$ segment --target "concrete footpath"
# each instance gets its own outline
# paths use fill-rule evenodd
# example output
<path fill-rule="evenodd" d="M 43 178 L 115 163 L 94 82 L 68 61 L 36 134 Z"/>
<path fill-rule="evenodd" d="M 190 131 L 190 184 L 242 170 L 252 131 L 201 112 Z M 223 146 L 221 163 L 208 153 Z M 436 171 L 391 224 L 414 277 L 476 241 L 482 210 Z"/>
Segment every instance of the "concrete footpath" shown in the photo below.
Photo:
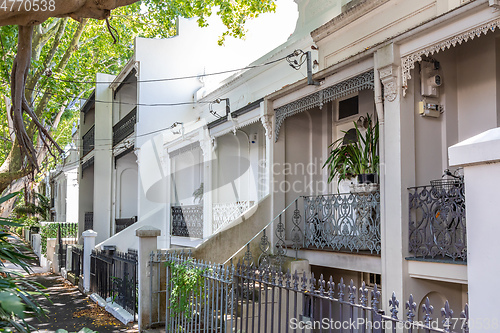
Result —
<path fill-rule="evenodd" d="M 69 332 L 77 332 L 85 327 L 101 333 L 122 332 L 134 333 L 138 331 L 137 324 L 128 326 L 123 324 L 79 291 L 80 290 L 59 275 L 48 273 L 41 273 L 41 269 L 36 260 L 31 260 L 30 263 L 33 270 L 32 274 L 24 276 L 29 281 L 33 281 L 39 283 L 45 287 L 44 291 L 50 300 L 41 295 L 37 297 L 38 302 L 48 311 L 48 318 L 40 320 L 35 318 L 28 318 L 26 321 L 33 326 L 36 332 L 54 332 L 59 329 L 63 329 Z M 19 245 L 24 243 L 17 236 L 13 236 L 8 240 Z M 22 271 L 19 267 L 6 263 L 11 268 Z M 23 251 L 26 254 L 36 256 L 32 253 Z"/>

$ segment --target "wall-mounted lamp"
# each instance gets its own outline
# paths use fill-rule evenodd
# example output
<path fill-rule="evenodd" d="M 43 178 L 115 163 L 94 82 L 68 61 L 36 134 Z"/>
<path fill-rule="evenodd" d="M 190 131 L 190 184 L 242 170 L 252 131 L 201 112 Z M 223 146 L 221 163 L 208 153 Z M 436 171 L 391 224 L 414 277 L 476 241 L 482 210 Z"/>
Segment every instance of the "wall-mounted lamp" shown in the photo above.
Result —
<path fill-rule="evenodd" d="M 356 122 L 356 126 L 357 124 L 358 128 L 361 128 L 368 129 L 369 125 L 368 118 L 363 116 L 360 116 Z"/>

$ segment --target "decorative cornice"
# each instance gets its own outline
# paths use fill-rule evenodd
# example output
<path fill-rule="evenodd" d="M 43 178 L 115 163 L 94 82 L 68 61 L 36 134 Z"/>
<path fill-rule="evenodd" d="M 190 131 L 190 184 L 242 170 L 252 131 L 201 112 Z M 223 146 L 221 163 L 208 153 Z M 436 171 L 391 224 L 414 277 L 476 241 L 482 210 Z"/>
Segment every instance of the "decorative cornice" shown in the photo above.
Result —
<path fill-rule="evenodd" d="M 476 37 L 480 37 L 483 33 L 485 36 L 488 31 L 493 31 L 500 26 L 500 20 L 498 18 L 494 20 L 469 29 L 466 31 L 452 37 L 442 40 L 424 48 L 402 57 L 402 80 L 403 96 L 405 96 L 408 86 L 408 82 L 411 78 L 411 70 L 415 68 L 415 63 L 421 61 L 423 56 L 428 56 L 445 50 L 473 39 Z"/>
<path fill-rule="evenodd" d="M 171 152 L 169 152 L 169 157 L 172 158 L 179 155 L 184 153 L 189 152 L 198 148 L 200 148 L 200 142 L 198 141 L 196 141 L 192 143 L 175 150 Z"/>
<path fill-rule="evenodd" d="M 133 56 L 126 64 L 112 82 L 110 83 L 109 88 L 115 90 L 119 87 L 129 74 L 131 70 L 136 69 L 137 71 L 138 73 L 138 67 L 136 68 L 137 65 L 135 60 Z"/>
<path fill-rule="evenodd" d="M 353 77 L 335 85 L 319 90 L 314 93 L 295 101 L 275 109 L 275 143 L 278 139 L 280 129 L 285 119 L 298 113 L 317 107 L 321 109 L 324 104 L 334 100 L 365 89 L 374 89 L 374 74 L 373 69 L 357 76 Z"/>
<path fill-rule="evenodd" d="M 312 31 L 311 35 L 315 43 L 316 42 L 322 39 L 346 26 L 387 2 L 390 0 L 362 0 L 356 4 L 352 6 L 346 10 L 342 13 L 320 27 Z"/>

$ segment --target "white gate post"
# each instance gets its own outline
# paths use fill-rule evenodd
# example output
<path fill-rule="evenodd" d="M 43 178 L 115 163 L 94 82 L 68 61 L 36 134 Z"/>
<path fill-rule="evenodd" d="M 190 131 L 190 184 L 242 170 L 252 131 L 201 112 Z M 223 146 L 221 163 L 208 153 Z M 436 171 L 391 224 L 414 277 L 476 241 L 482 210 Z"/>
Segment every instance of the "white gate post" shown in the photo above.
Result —
<path fill-rule="evenodd" d="M 161 235 L 161 230 L 150 226 L 144 226 L 136 230 L 136 236 L 139 237 L 138 260 L 138 273 L 139 289 L 138 298 L 139 296 L 138 305 L 138 321 L 139 331 L 143 331 L 150 326 L 150 314 L 152 310 L 151 305 L 152 296 L 150 282 L 151 284 L 149 264 L 150 253 L 157 250 L 157 237 Z"/>
<path fill-rule="evenodd" d="M 489 332 L 498 332 L 500 322 L 499 307 L 492 304 L 492 294 L 487 290 L 493 290 L 498 283 L 498 278 L 500 274 L 497 245 L 500 232 L 500 224 L 498 223 L 500 195 L 500 128 L 495 128 L 456 144 L 448 149 L 450 166 L 462 166 L 464 170 L 467 240 L 467 258 L 468 296 L 470 328 L 470 333 Z M 457 309 L 453 309 L 457 313 L 461 313 Z"/>
<path fill-rule="evenodd" d="M 84 263 L 83 268 L 83 282 L 84 292 L 86 293 L 90 291 L 90 264 L 91 258 L 90 258 L 92 251 L 95 247 L 95 239 L 98 233 L 92 230 L 88 230 L 84 232 L 83 231 L 82 235 L 84 239 L 83 262 Z"/>

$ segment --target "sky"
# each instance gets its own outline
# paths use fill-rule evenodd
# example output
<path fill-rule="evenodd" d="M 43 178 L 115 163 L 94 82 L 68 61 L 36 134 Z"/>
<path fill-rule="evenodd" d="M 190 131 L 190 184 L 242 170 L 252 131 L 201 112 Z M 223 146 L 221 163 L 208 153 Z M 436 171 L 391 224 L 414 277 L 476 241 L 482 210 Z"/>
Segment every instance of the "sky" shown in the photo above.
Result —
<path fill-rule="evenodd" d="M 196 42 L 198 46 L 203 45 L 202 49 L 206 51 L 199 55 L 204 58 L 205 65 L 205 73 L 210 73 L 246 67 L 251 63 L 286 42 L 295 29 L 298 16 L 297 6 L 293 0 L 277 0 L 276 12 L 262 14 L 246 23 L 247 32 L 244 39 L 238 39 L 228 36 L 223 46 L 218 46 L 217 41 L 226 29 L 215 14 L 208 21 L 210 26 L 203 28 L 197 27 L 196 19 L 183 19 L 180 23 L 179 36 L 186 41 L 190 40 Z M 218 75 L 214 77 L 205 77 L 206 88 L 216 86 L 222 81 L 234 73 L 230 73 L 226 75 Z"/>

